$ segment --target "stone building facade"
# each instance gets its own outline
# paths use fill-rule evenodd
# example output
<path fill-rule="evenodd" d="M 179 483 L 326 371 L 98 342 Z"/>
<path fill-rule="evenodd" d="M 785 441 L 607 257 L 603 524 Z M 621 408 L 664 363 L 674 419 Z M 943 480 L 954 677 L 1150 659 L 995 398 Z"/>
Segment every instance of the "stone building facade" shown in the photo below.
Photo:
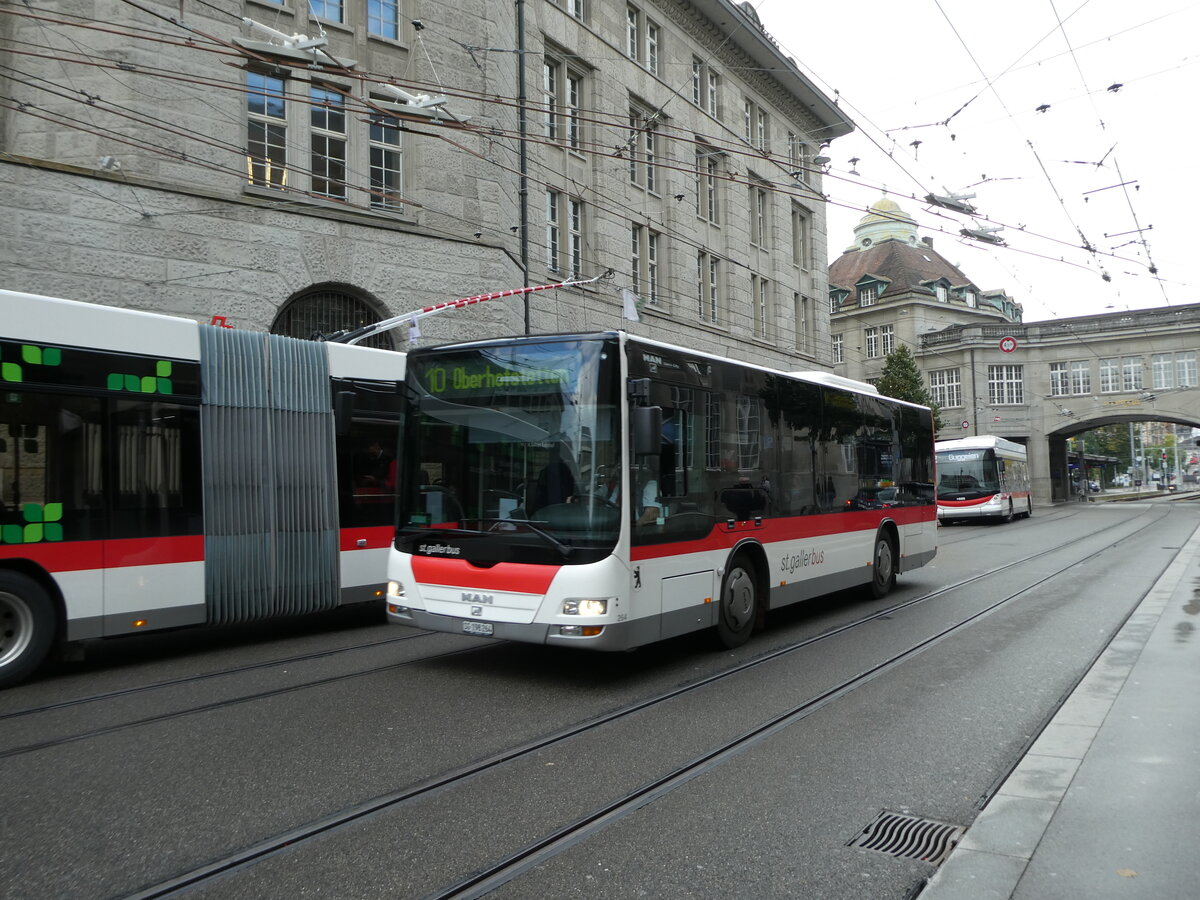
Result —
<path fill-rule="evenodd" d="M 0 109 L 0 284 L 9 289 L 130 307 L 306 336 L 492 290 L 614 273 L 588 287 L 532 295 L 527 304 L 511 299 L 421 322 L 422 342 L 512 334 L 618 328 L 793 370 L 828 364 L 825 210 L 817 148 L 853 126 L 805 77 L 763 29 L 749 4 L 715 0 L 551 0 L 423 2 L 416 0 L 145 0 L 53 0 L 0 20 L 0 48 L 14 100 Z M 623 319 L 622 288 L 639 296 L 640 322 Z"/>

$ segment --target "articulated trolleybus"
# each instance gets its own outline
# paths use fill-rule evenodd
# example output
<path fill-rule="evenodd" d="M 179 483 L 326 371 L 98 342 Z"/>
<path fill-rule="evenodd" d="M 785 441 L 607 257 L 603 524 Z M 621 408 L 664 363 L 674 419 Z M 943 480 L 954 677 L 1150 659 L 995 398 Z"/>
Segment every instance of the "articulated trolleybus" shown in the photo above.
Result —
<path fill-rule="evenodd" d="M 767 611 L 835 590 L 867 584 L 877 597 L 892 589 L 897 574 L 930 562 L 937 551 L 932 418 L 927 408 L 882 397 L 869 385 L 819 373 L 792 375 L 616 333 L 489 340 L 413 351 L 408 358 L 401 447 L 396 546 L 389 562 L 388 613 L 391 620 L 439 631 L 602 650 L 621 650 L 710 627 L 729 648 L 743 643 Z"/>
<path fill-rule="evenodd" d="M 0 687 L 15 683 L 34 669 L 56 640 L 76 641 L 195 624 L 223 624 L 329 609 L 340 604 L 382 598 L 394 525 L 394 493 L 386 461 L 365 452 L 372 442 L 395 449 L 404 356 L 384 350 L 308 341 L 197 324 L 190 320 L 0 290 Z"/>
<path fill-rule="evenodd" d="M 983 435 L 975 437 L 936 442 L 936 459 L 938 476 L 937 515 L 944 525 L 967 519 L 986 518 L 1009 522 L 1016 516 L 1029 517 L 1033 514 L 1026 449 L 1024 445 L 995 436 Z"/>

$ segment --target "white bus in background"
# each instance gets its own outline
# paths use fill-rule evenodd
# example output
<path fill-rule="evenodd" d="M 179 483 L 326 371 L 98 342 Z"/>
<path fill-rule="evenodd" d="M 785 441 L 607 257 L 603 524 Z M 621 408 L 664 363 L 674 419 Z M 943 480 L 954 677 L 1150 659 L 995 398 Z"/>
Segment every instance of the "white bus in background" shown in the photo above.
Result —
<path fill-rule="evenodd" d="M 1026 446 L 1016 442 L 990 435 L 981 436 L 936 442 L 937 487 L 937 512 L 940 523 L 948 524 L 967 519 L 992 519 L 1007 522 L 1018 516 L 1027 518 L 1033 514 Z"/>
<path fill-rule="evenodd" d="M 311 612 L 383 597 L 387 554 L 394 535 L 394 463 L 404 355 L 380 349 L 310 341 L 198 324 L 185 319 L 0 290 L 0 688 L 28 676 L 56 643 L 198 624 L 223 624 Z"/>
<path fill-rule="evenodd" d="M 727 648 L 744 643 L 769 611 L 830 592 L 862 586 L 879 598 L 892 589 L 897 575 L 931 562 L 936 552 L 932 414 L 928 408 L 881 396 L 872 386 L 820 373 L 787 373 L 616 332 L 522 337 L 415 350 L 408 355 L 398 494 L 398 539 L 389 564 L 388 611 L 392 621 L 433 630 L 585 649 L 623 650 L 701 629 L 712 629 Z"/>

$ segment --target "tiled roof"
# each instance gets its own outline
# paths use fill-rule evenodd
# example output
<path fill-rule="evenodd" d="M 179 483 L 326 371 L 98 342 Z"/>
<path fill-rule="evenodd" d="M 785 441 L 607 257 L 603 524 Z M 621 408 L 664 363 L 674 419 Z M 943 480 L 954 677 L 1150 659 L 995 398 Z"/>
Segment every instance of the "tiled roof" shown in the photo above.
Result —
<path fill-rule="evenodd" d="M 868 248 L 846 252 L 829 266 L 828 279 L 831 290 L 839 288 L 849 291 L 853 295 L 857 283 L 865 275 L 878 276 L 889 281 L 880 295 L 880 299 L 896 296 L 912 289 L 923 287 L 922 283 L 945 278 L 953 288 L 970 285 L 977 290 L 966 275 L 926 244 L 920 243 L 914 246 L 899 240 L 887 240 Z"/>

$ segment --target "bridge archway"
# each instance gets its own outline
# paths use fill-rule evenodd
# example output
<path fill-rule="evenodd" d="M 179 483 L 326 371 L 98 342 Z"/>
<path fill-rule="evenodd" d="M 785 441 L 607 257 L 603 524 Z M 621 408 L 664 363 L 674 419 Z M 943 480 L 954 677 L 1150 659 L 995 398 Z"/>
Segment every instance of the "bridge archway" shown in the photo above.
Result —
<path fill-rule="evenodd" d="M 1126 410 L 1106 412 L 1093 417 L 1075 419 L 1046 432 L 1042 448 L 1028 447 L 1035 483 L 1034 488 L 1035 500 L 1046 502 L 1070 500 L 1073 496 L 1071 472 L 1073 463 L 1068 444 L 1069 439 L 1106 426 L 1125 424 L 1158 423 L 1200 428 L 1200 416 L 1173 413 Z"/>

